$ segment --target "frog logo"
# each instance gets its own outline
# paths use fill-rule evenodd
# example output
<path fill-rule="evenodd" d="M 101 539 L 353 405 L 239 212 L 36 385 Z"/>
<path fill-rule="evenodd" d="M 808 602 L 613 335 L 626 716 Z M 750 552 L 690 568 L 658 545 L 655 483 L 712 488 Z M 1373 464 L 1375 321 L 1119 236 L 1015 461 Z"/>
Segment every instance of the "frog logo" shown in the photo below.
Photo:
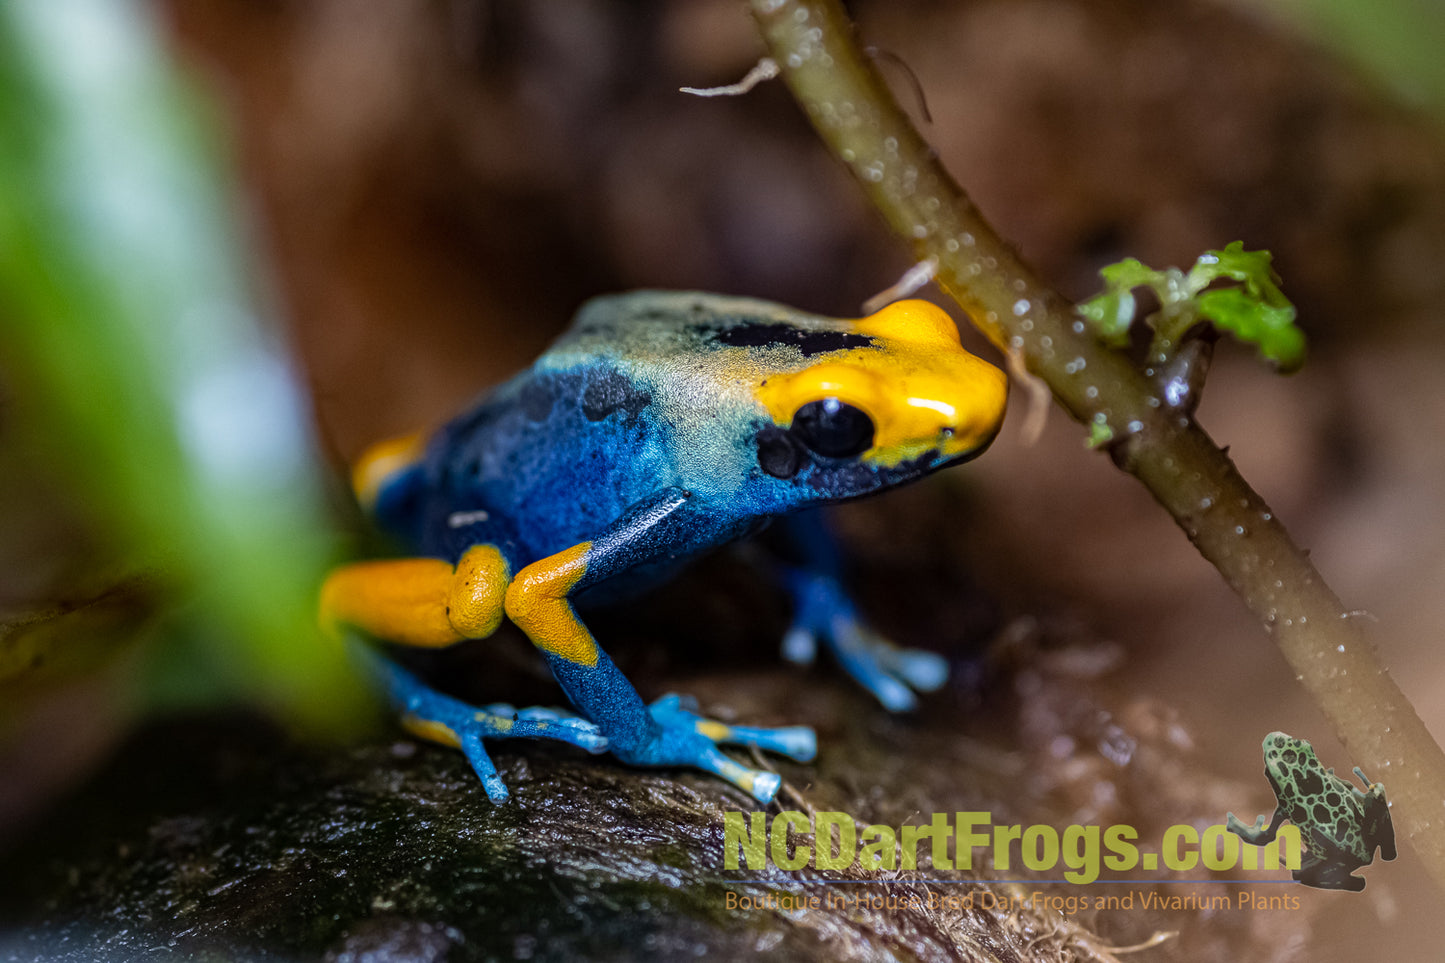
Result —
<path fill-rule="evenodd" d="M 1365 786 L 1363 791 L 1350 782 L 1335 775 L 1334 770 L 1323 768 L 1309 742 L 1276 730 L 1265 737 L 1262 744 L 1266 776 L 1278 802 L 1272 817 L 1259 816 L 1252 827 L 1242 823 L 1232 812 L 1227 814 L 1227 828 L 1246 842 L 1258 846 L 1272 844 L 1282 823 L 1287 819 L 1300 829 L 1305 851 L 1299 868 L 1293 871 L 1293 879 L 1312 887 L 1360 892 L 1367 882 L 1352 871 L 1373 862 L 1376 847 L 1385 861 L 1396 858 L 1394 833 L 1383 784 L 1370 782 L 1358 766 L 1353 771 Z"/>

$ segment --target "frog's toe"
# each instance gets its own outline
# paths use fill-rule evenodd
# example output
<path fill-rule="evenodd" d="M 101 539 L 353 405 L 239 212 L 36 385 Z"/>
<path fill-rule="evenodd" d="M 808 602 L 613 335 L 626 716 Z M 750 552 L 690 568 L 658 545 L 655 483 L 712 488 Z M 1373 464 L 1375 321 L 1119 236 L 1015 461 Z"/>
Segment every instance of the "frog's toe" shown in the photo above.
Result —
<path fill-rule="evenodd" d="M 407 728 L 418 735 L 445 743 L 454 742 L 467 757 L 492 802 L 503 803 L 510 795 L 483 744 L 483 739 L 526 738 L 543 738 L 567 742 L 595 754 L 607 749 L 607 740 L 596 726 L 571 714 L 552 709 L 534 708 L 518 710 L 507 704 L 494 704 L 479 709 L 427 689 L 426 696 L 409 700 L 403 721 Z"/>
<path fill-rule="evenodd" d="M 508 704 L 498 703 L 480 708 L 434 690 L 410 673 L 384 658 L 367 654 L 363 663 L 382 682 L 391 701 L 401 713 L 403 726 L 415 735 L 436 742 L 460 748 L 481 780 L 489 798 L 498 804 L 508 798 L 508 792 L 483 744 L 486 739 L 532 738 L 564 741 L 595 754 L 608 749 L 608 740 L 596 725 L 571 713 L 556 709 L 536 707 L 519 710 Z"/>
<path fill-rule="evenodd" d="M 510 794 L 483 745 L 483 738 L 545 738 L 567 742 L 595 754 L 607 749 L 607 739 L 594 724 L 561 710 L 537 707 L 518 710 L 507 704 L 494 704 L 478 709 L 434 693 L 434 701 L 446 700 L 455 704 L 430 706 L 431 714 L 444 717 L 428 720 L 433 725 L 440 725 L 455 732 L 459 745 L 482 782 L 489 799 L 495 803 L 504 802 Z"/>
<path fill-rule="evenodd" d="M 935 653 L 917 649 L 900 647 L 880 636 L 874 636 L 873 645 L 880 665 L 903 680 L 915 690 L 924 693 L 937 691 L 946 683 L 949 672 L 948 660 Z"/>
<path fill-rule="evenodd" d="M 518 710 L 507 704 L 500 703 L 484 707 L 476 713 L 476 721 L 485 724 L 488 730 L 485 734 L 495 738 L 545 738 L 568 742 L 595 754 L 605 751 L 608 745 L 607 739 L 596 725 L 573 713 L 554 708 L 534 707 Z"/>
<path fill-rule="evenodd" d="M 948 662 L 939 655 L 916 649 L 901 648 L 869 628 L 859 615 L 841 584 L 830 577 L 794 572 L 791 586 L 797 605 L 794 621 L 783 641 L 783 657 L 798 664 L 810 663 L 819 639 L 830 649 L 846 672 L 871 693 L 889 711 L 906 711 L 917 707 L 916 692 L 932 692 L 942 687 L 948 678 Z"/>
<path fill-rule="evenodd" d="M 693 762 L 698 767 L 721 777 L 747 792 L 760 803 L 767 804 L 772 802 L 781 787 L 781 777 L 774 772 L 750 769 L 739 764 L 715 748 L 710 747 L 700 751 Z"/>
<path fill-rule="evenodd" d="M 485 791 L 492 803 L 497 804 L 504 803 L 509 796 L 509 790 L 501 778 L 483 745 L 480 733 L 473 731 L 461 734 L 459 739 L 460 747 L 483 785 Z"/>
<path fill-rule="evenodd" d="M 1266 814 L 1259 816 L 1252 825 L 1246 824 L 1230 811 L 1226 815 L 1226 826 L 1227 830 L 1239 836 L 1252 844 L 1264 836 L 1266 827 L 1269 823 L 1269 818 Z"/>
<path fill-rule="evenodd" d="M 794 625 L 785 633 L 781 647 L 781 655 L 787 661 L 800 666 L 810 666 L 815 661 L 817 646 L 817 636 L 813 631 L 803 625 Z"/>
<path fill-rule="evenodd" d="M 679 728 L 695 732 L 716 744 L 754 747 L 787 756 L 799 762 L 809 762 L 816 756 L 816 736 L 811 728 L 801 726 L 783 727 L 761 727 L 735 726 L 704 718 L 695 712 L 696 704 L 694 700 L 673 694 L 669 694 L 654 702 L 649 710 L 653 720 L 666 728 Z"/>
<path fill-rule="evenodd" d="M 844 670 L 877 698 L 884 707 L 895 712 L 913 710 L 917 704 L 916 691 L 932 691 L 940 687 L 947 679 L 947 663 L 939 656 L 917 650 L 899 648 L 867 628 L 851 613 L 839 613 L 832 621 L 829 635 L 830 645 Z"/>
<path fill-rule="evenodd" d="M 760 802 L 767 803 L 773 799 L 781 786 L 781 779 L 776 773 L 748 768 L 730 758 L 717 749 L 717 745 L 736 745 L 754 747 L 784 755 L 801 762 L 809 761 L 816 756 L 816 736 L 808 727 L 784 727 L 774 728 L 734 726 L 705 718 L 689 710 L 680 696 L 668 695 L 654 703 L 648 710 L 652 720 L 661 730 L 657 739 L 643 753 L 635 753 L 639 762 L 663 765 L 670 764 L 692 765 L 722 777 L 747 792 Z"/>

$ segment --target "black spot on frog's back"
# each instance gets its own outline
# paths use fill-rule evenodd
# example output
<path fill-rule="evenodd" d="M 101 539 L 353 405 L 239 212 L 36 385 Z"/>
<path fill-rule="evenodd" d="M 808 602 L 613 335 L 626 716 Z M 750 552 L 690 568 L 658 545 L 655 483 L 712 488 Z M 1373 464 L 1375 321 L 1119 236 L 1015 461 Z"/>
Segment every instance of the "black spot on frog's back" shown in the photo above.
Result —
<path fill-rule="evenodd" d="M 1310 767 L 1302 767 L 1296 771 L 1295 785 L 1301 794 L 1311 797 L 1322 793 L 1324 789 L 1324 783 L 1317 769 Z"/>
<path fill-rule="evenodd" d="M 613 369 L 600 369 L 589 374 L 582 396 L 582 411 L 589 421 L 600 421 L 617 411 L 622 411 L 626 418 L 635 417 L 651 404 L 652 399 L 650 393 L 637 387 L 629 378 Z"/>
<path fill-rule="evenodd" d="M 765 324 L 748 324 L 744 323 L 717 329 L 710 333 L 711 340 L 717 344 L 735 347 L 769 347 L 782 345 L 796 347 L 804 357 L 845 349 L 873 346 L 873 339 L 864 335 L 843 331 L 821 330 L 809 330 L 783 323 Z"/>
<path fill-rule="evenodd" d="M 519 400 L 519 405 L 524 415 L 528 420 L 539 423 L 545 421 L 550 415 L 557 396 L 555 379 L 538 377 L 531 380 L 521 389 Z"/>

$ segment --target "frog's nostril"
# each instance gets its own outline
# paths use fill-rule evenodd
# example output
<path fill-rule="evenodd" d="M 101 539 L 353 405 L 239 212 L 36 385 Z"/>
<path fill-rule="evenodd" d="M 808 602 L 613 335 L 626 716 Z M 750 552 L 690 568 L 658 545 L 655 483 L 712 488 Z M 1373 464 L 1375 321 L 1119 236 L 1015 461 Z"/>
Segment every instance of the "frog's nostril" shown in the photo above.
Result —
<path fill-rule="evenodd" d="M 951 426 L 946 426 L 942 428 L 940 433 L 943 437 L 948 438 L 952 437 L 955 433 L 955 428 Z"/>

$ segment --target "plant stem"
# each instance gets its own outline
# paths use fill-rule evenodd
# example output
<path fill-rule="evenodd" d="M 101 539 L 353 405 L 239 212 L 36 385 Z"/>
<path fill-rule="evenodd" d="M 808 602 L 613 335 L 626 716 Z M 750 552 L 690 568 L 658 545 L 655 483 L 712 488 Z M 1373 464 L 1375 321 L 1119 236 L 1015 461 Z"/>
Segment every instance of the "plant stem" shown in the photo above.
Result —
<path fill-rule="evenodd" d="M 1387 785 L 1397 830 L 1410 842 L 1439 885 L 1445 889 L 1445 755 L 1364 639 L 1364 633 L 1269 508 L 1186 410 L 1170 409 L 1159 389 L 1121 353 L 1105 347 L 1088 331 L 1070 303 L 1042 281 L 992 229 L 908 120 L 854 40 L 854 29 L 836 0 L 751 0 L 770 56 L 782 67 L 783 78 L 832 152 L 847 165 L 884 218 L 911 245 L 917 259 L 936 258 L 938 280 L 988 338 L 1048 384 L 1058 402 L 1078 421 L 1110 429 L 1108 451 L 1117 465 L 1140 480 L 1257 617 L 1352 754 L 1373 778 Z"/>

